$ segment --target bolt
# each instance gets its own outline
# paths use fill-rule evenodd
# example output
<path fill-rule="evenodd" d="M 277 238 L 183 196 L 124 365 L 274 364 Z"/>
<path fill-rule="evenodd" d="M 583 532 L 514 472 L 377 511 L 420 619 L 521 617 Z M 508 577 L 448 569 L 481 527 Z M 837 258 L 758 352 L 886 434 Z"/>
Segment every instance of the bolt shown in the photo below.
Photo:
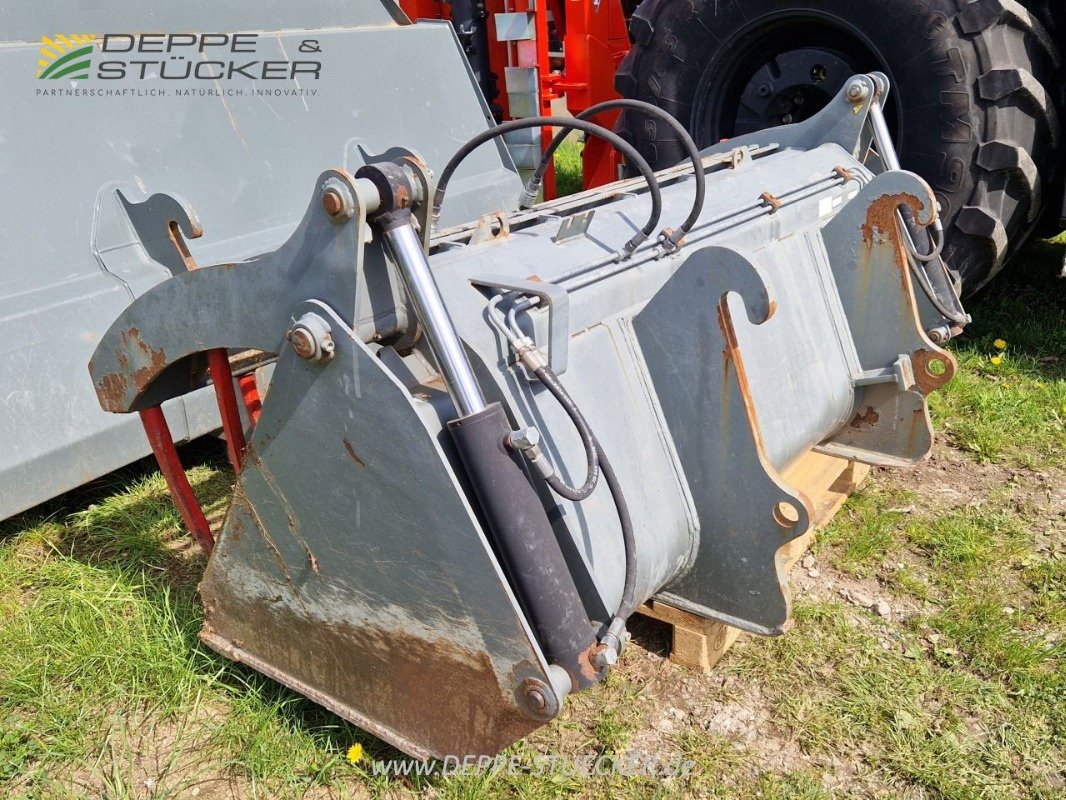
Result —
<path fill-rule="evenodd" d="M 510 433 L 508 437 L 508 443 L 512 448 L 525 451 L 539 445 L 540 436 L 538 429 L 531 427 L 527 427 Z"/>
<path fill-rule="evenodd" d="M 787 124 L 792 124 L 793 120 L 793 116 L 790 114 L 785 114 L 782 118 L 782 124 L 789 125 Z"/>
<path fill-rule="evenodd" d="M 616 649 L 609 645 L 603 645 L 593 657 L 593 665 L 599 668 L 608 668 L 614 666 L 618 660 L 618 653 Z"/>
<path fill-rule="evenodd" d="M 339 215 L 344 209 L 344 201 L 339 192 L 335 189 L 329 189 L 322 195 L 322 205 L 327 214 L 333 217 Z"/>
<path fill-rule="evenodd" d="M 764 98 L 769 97 L 772 93 L 772 88 L 771 84 L 767 83 L 763 83 L 758 87 L 757 92 L 759 96 Z"/>
<path fill-rule="evenodd" d="M 547 709 L 548 703 L 546 698 L 541 690 L 538 687 L 532 686 L 526 690 L 526 697 L 533 709 L 537 711 L 543 711 Z"/>
<path fill-rule="evenodd" d="M 292 346 L 295 351 L 301 358 L 308 359 L 313 358 L 316 348 L 313 334 L 308 330 L 304 328 L 296 328 L 291 332 L 290 339 Z"/>
<path fill-rule="evenodd" d="M 336 347 L 328 323 L 314 312 L 303 315 L 292 327 L 287 334 L 290 344 L 299 357 L 314 362 L 324 362 L 329 360 L 333 357 Z"/>
<path fill-rule="evenodd" d="M 951 329 L 947 326 L 939 326 L 926 331 L 926 333 L 930 340 L 935 344 L 942 344 L 950 340 L 953 335 Z"/>
<path fill-rule="evenodd" d="M 858 102 L 866 99 L 869 94 L 869 88 L 865 82 L 860 80 L 854 80 L 848 87 L 846 96 L 849 101 L 854 102 Z"/>

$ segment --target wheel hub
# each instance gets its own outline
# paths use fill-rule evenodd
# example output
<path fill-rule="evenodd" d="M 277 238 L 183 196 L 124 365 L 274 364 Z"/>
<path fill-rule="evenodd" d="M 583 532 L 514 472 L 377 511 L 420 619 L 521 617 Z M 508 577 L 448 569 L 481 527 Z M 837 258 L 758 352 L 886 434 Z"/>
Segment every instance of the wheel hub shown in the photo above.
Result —
<path fill-rule="evenodd" d="M 847 59 L 836 53 L 820 48 L 803 48 L 780 53 L 759 66 L 742 91 L 733 126 L 733 135 L 741 135 L 766 128 L 796 123 L 806 120 L 827 105 L 830 100 L 858 70 Z"/>

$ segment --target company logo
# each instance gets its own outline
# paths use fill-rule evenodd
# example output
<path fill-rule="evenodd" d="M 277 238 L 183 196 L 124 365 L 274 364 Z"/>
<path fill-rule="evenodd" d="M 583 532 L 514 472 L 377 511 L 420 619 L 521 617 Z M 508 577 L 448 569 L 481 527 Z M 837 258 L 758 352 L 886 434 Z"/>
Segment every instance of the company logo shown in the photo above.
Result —
<path fill-rule="evenodd" d="M 38 62 L 37 79 L 50 79 L 85 80 L 90 76 L 94 34 L 55 34 L 54 37 L 42 36 Z"/>

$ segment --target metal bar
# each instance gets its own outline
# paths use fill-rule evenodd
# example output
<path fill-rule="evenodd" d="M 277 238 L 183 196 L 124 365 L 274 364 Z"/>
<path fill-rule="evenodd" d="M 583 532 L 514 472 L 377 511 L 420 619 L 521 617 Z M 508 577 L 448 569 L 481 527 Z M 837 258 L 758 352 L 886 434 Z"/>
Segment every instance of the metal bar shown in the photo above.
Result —
<path fill-rule="evenodd" d="M 208 522 L 194 493 L 183 468 L 161 407 L 156 406 L 139 412 L 145 432 L 160 469 L 166 481 L 168 488 L 187 529 L 205 552 L 210 555 L 214 545 L 214 539 Z"/>
<path fill-rule="evenodd" d="M 218 403 L 226 444 L 228 457 L 234 471 L 239 471 L 246 445 L 245 443 L 243 427 L 237 405 L 227 351 L 221 348 L 208 350 L 208 364 Z"/>
<path fill-rule="evenodd" d="M 407 290 L 434 354 L 446 384 L 461 416 L 467 416 L 485 410 L 486 403 L 461 341 L 449 316 L 431 270 L 419 236 L 410 222 L 385 229 L 384 234 L 402 274 Z"/>
<path fill-rule="evenodd" d="M 875 100 L 870 104 L 869 117 L 877 150 L 888 171 L 899 171 L 901 167 L 897 152 L 885 119 L 879 100 Z"/>
<path fill-rule="evenodd" d="M 237 380 L 242 395 L 242 399 L 249 418 L 253 426 L 258 423 L 262 408 L 262 403 L 257 384 L 254 372 L 241 375 Z"/>

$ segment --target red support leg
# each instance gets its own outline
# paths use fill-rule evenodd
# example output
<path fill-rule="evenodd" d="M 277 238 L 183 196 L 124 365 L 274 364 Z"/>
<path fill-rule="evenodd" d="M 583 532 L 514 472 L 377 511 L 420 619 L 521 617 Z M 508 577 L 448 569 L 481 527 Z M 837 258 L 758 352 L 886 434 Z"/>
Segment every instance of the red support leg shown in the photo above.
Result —
<path fill-rule="evenodd" d="M 258 390 L 255 373 L 248 373 L 238 377 L 238 385 L 241 391 L 243 401 L 249 418 L 253 426 L 257 424 L 261 413 L 262 407 L 261 397 Z"/>
<path fill-rule="evenodd" d="M 194 494 L 181 463 L 167 423 L 161 408 L 157 406 L 139 412 L 146 434 L 171 495 L 188 530 L 206 553 L 210 554 L 214 545 L 214 539 L 207 520 Z"/>
<path fill-rule="evenodd" d="M 239 471 L 245 448 L 244 432 L 238 409 L 227 351 L 221 348 L 208 351 L 208 364 L 211 377 L 215 390 L 224 432 L 229 460 L 235 472 Z"/>

